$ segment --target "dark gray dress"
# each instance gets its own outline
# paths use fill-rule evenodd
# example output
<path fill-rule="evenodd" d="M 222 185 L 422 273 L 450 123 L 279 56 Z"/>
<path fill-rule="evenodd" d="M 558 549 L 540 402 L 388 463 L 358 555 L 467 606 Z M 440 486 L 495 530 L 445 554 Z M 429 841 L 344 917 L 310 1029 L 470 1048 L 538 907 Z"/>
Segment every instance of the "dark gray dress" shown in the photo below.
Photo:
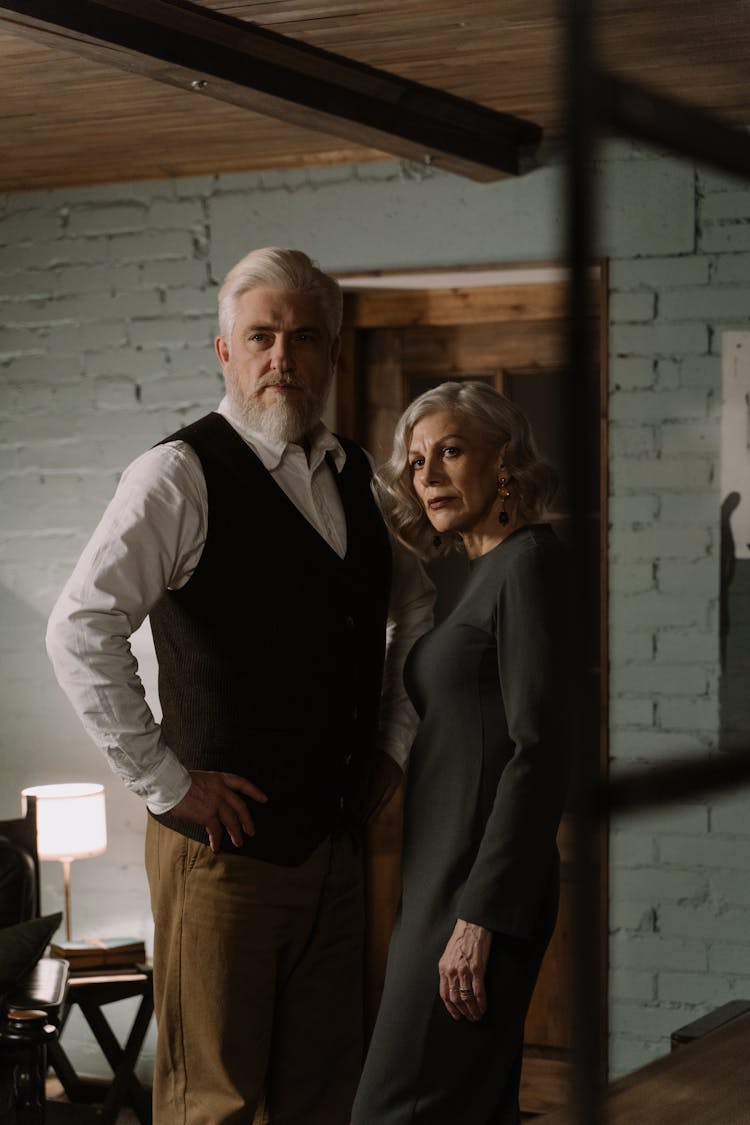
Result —
<path fill-rule="evenodd" d="M 406 672 L 407 687 L 421 719 L 409 766 L 405 812 L 402 901 L 390 949 L 383 997 L 353 1112 L 353 1125 L 509 1125 L 518 1121 L 518 1086 L 524 1021 L 539 965 L 555 922 L 558 888 L 558 861 L 555 839 L 564 799 L 568 759 L 565 624 L 568 602 L 564 550 L 549 525 L 533 525 L 520 529 L 472 564 L 464 596 L 450 615 L 412 649 Z M 479 1023 L 451 1020 L 438 994 L 438 963 L 458 917 L 494 931 L 486 978 L 489 1011 Z"/>

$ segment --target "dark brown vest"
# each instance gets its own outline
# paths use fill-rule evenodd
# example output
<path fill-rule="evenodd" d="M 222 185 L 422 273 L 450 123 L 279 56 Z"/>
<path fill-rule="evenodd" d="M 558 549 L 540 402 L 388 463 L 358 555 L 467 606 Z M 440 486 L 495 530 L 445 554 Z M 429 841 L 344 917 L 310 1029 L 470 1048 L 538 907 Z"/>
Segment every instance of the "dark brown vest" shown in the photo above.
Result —
<path fill-rule="evenodd" d="M 373 750 L 382 677 L 391 558 L 387 534 L 370 491 L 370 466 L 360 447 L 341 439 L 348 458 L 337 479 L 347 520 L 347 555 L 341 560 L 299 511 L 225 419 L 214 412 L 166 439 L 187 441 L 200 457 L 208 493 L 208 535 L 197 569 L 183 589 L 167 591 L 150 614 L 158 665 L 165 741 L 188 769 L 232 771 L 255 782 L 270 798 L 266 805 L 249 802 L 257 833 L 241 849 L 243 854 L 292 866 L 303 861 L 327 834 L 355 822 Z M 189 837 L 208 842 L 204 828 L 164 814 L 157 819 Z M 236 851 L 226 836 L 223 847 Z"/>

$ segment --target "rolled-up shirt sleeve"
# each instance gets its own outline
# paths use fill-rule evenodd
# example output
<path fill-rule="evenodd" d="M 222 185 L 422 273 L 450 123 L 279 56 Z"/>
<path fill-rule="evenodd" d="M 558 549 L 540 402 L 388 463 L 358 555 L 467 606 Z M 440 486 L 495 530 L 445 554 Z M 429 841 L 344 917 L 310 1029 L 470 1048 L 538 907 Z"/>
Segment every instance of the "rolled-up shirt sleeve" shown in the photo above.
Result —
<path fill-rule="evenodd" d="M 115 773 L 157 813 L 168 811 L 184 797 L 190 785 L 189 774 L 166 744 L 147 700 L 129 640 L 166 589 L 183 586 L 196 567 L 206 538 L 207 510 L 205 482 L 197 455 L 183 443 L 169 443 L 145 452 L 123 473 L 118 488 L 55 605 L 48 623 L 46 643 L 55 674 L 88 734 L 104 754 Z"/>
<path fill-rule="evenodd" d="M 418 717 L 405 690 L 403 675 L 406 658 L 414 643 L 432 627 L 435 588 L 419 561 L 396 541 L 392 541 L 393 568 L 386 641 L 386 653 L 379 727 L 379 747 L 391 756 L 403 770 L 406 766 L 411 746 L 417 729 Z"/>

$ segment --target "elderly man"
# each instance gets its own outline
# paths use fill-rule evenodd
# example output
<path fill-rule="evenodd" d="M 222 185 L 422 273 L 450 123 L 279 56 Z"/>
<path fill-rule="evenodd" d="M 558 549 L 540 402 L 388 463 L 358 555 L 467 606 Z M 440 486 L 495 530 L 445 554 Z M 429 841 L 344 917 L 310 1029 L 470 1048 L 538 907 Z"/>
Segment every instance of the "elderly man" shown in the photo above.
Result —
<path fill-rule="evenodd" d="M 154 1098 L 157 1125 L 248 1125 L 261 1101 L 273 1125 L 346 1125 L 361 1063 L 362 891 L 358 827 L 389 800 L 398 784 L 415 723 L 400 682 L 404 654 L 431 622 L 432 587 L 416 564 L 390 542 L 370 492 L 370 461 L 358 446 L 329 432 L 320 420 L 338 356 L 342 301 L 339 286 L 300 252 L 268 248 L 251 252 L 230 271 L 220 292 L 217 352 L 227 391 L 218 409 L 141 455 L 129 468 L 52 613 L 46 641 L 59 681 L 114 770 L 148 805 L 146 859 L 155 924 L 154 974 L 158 1035 Z M 128 638 L 149 614 L 159 666 L 160 727 L 146 704 Z"/>

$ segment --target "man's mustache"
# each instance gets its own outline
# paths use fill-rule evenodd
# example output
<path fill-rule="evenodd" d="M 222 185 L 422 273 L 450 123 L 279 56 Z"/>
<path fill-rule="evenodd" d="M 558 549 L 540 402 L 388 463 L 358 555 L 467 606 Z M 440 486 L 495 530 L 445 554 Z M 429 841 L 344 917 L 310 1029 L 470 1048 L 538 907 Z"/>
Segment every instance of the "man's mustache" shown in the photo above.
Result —
<path fill-rule="evenodd" d="M 259 379 L 256 385 L 256 392 L 260 392 L 268 386 L 275 385 L 290 387 L 295 389 L 306 390 L 305 383 L 296 378 L 283 374 L 274 374 Z"/>

